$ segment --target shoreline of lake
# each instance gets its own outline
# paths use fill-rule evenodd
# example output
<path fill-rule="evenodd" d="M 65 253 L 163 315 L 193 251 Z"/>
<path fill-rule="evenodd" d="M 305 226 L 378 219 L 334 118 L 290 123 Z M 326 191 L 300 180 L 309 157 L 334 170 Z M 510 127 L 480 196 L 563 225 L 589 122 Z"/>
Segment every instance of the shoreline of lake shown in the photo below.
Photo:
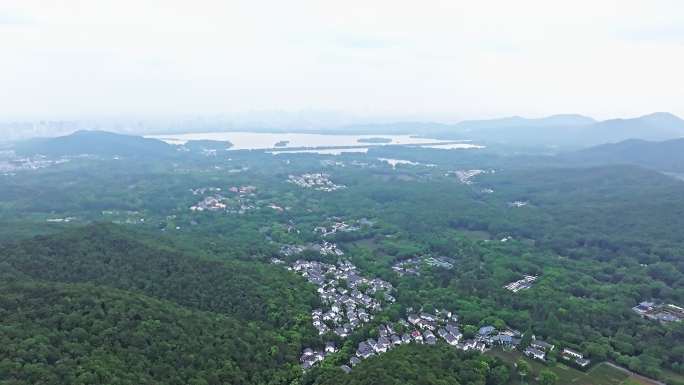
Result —
<path fill-rule="evenodd" d="M 481 148 L 482 146 L 467 143 L 471 140 L 444 140 L 428 138 L 405 134 L 401 135 L 380 135 L 376 134 L 360 135 L 293 133 L 272 133 L 236 131 L 232 132 L 217 132 L 149 135 L 144 137 L 161 140 L 167 143 L 177 145 L 184 145 L 190 141 L 204 140 L 232 142 L 233 146 L 229 150 L 276 150 L 281 151 L 352 148 L 363 148 L 381 146 L 406 145 L 411 146 L 429 146 L 452 145 L 462 148 Z M 387 142 L 370 144 L 363 140 L 382 138 Z M 285 147 L 275 145 L 286 143 Z"/>

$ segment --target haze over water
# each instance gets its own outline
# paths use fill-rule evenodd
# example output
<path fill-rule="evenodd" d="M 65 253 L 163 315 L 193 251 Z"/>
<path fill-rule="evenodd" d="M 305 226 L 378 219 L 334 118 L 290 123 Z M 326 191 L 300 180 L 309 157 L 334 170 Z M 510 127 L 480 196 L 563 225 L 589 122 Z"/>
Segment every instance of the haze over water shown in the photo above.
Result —
<path fill-rule="evenodd" d="M 453 143 L 454 141 L 441 140 L 417 137 L 410 135 L 338 135 L 295 133 L 267 133 L 245 132 L 215 132 L 211 133 L 197 133 L 154 135 L 147 137 L 159 139 L 171 144 L 184 144 L 189 141 L 198 140 L 229 141 L 234 145 L 230 148 L 234 150 L 255 149 L 291 148 L 344 147 L 367 147 L 369 143 L 358 142 L 360 139 L 379 138 L 390 139 L 388 143 L 372 143 L 372 145 L 432 145 L 440 143 Z M 463 144 L 461 148 L 477 147 L 475 145 Z M 275 146 L 279 142 L 288 142 L 283 146 Z"/>

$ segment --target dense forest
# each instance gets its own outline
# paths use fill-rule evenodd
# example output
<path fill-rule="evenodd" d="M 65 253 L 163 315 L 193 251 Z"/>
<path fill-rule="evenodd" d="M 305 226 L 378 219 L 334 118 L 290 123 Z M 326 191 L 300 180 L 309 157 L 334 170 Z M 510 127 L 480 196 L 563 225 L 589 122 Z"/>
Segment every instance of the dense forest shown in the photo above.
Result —
<path fill-rule="evenodd" d="M 434 385 L 457 385 L 461 384 L 478 385 L 497 385 L 506 384 L 513 373 L 507 365 L 498 359 L 477 354 L 466 354 L 445 346 L 407 345 L 393 350 L 381 356 L 364 361 L 348 375 L 342 374 L 339 368 L 324 368 L 318 371 L 314 372 L 303 381 L 303 385 L 370 385 L 375 384 L 398 385 L 402 384 L 413 385 L 429 384 Z"/>
<path fill-rule="evenodd" d="M 0 339 L 0 384 L 150 384 L 154 383 L 177 384 L 231 384 L 264 383 L 297 377 L 299 369 L 296 365 L 287 365 L 295 360 L 296 349 L 291 349 L 277 331 L 218 314 L 188 310 L 172 302 L 160 300 L 136 293 L 85 284 L 71 284 L 15 282 L 1 285 L 0 314 L 2 321 Z"/>
<path fill-rule="evenodd" d="M 182 255 L 170 248 L 146 239 L 139 239 L 128 230 L 105 224 L 95 224 L 56 236 L 40 237 L 0 249 L 0 260 L 25 276 L 42 281 L 73 283 L 88 283 L 139 292 L 147 295 L 172 301 L 184 306 L 206 311 L 228 314 L 240 319 L 253 319 L 267 321 L 278 328 L 294 324 L 300 314 L 307 314 L 316 299 L 303 282 L 268 265 L 250 264 L 234 261 L 212 261 Z"/>
<path fill-rule="evenodd" d="M 26 383 L 210 383 L 260 383 L 277 378 L 287 379 L 299 373 L 295 361 L 303 342 L 314 339 L 308 319 L 311 306 L 318 300 L 302 281 L 272 266 L 231 261 L 218 261 L 180 254 L 156 238 L 147 238 L 115 225 L 95 224 L 56 235 L 39 237 L 3 247 L 0 253 L 3 285 L 0 312 L 3 328 L 3 377 Z"/>

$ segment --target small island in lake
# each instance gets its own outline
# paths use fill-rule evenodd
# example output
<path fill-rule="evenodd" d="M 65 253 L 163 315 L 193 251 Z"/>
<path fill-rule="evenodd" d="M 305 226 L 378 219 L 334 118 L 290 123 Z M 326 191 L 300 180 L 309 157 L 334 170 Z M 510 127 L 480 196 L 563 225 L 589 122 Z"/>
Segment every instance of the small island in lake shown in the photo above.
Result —
<path fill-rule="evenodd" d="M 289 143 L 289 141 L 287 140 L 284 140 L 276 142 L 274 146 L 277 147 L 284 147 L 288 145 Z"/>
<path fill-rule="evenodd" d="M 357 140 L 357 142 L 362 143 L 367 143 L 380 144 L 391 143 L 393 139 L 381 137 L 371 137 L 369 138 L 361 138 Z"/>

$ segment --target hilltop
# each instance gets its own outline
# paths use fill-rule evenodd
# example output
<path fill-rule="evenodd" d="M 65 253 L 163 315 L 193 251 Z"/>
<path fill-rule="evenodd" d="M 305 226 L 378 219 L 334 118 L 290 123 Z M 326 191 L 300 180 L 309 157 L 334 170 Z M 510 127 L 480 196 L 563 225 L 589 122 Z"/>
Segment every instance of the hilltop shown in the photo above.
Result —
<path fill-rule="evenodd" d="M 28 156 L 34 155 L 57 156 L 76 156 L 86 154 L 100 156 L 150 157 L 168 156 L 176 153 L 174 147 L 159 140 L 146 138 L 140 136 L 126 135 L 103 131 L 91 131 L 81 130 L 68 135 L 52 138 L 38 138 L 17 143 L 14 148 L 16 154 Z"/>
<path fill-rule="evenodd" d="M 615 143 L 605 144 L 596 146 L 568 154 L 564 154 L 561 158 L 582 163 L 595 164 L 632 164 L 659 170 L 662 171 L 684 171 L 684 138 L 664 141 L 649 141 L 638 139 L 631 139 Z"/>

